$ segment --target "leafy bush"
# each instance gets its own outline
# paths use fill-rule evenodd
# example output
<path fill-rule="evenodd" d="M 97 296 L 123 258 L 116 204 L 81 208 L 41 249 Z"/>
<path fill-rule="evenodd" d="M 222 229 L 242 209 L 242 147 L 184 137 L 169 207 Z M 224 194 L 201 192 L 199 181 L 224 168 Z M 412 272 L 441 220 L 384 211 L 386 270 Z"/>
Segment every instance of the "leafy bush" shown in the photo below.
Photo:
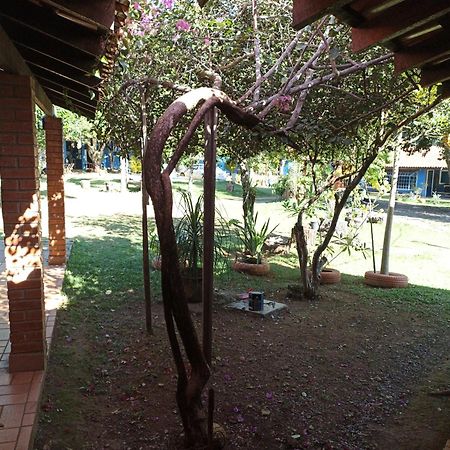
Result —
<path fill-rule="evenodd" d="M 269 230 L 270 218 L 258 229 L 256 224 L 258 216 L 257 212 L 250 220 L 248 220 L 246 226 L 236 222 L 236 226 L 239 231 L 239 238 L 244 248 L 245 256 L 249 257 L 248 259 L 253 261 L 258 264 L 260 264 L 262 260 L 262 251 L 264 243 L 271 233 L 276 229 L 278 225 Z"/>
<path fill-rule="evenodd" d="M 289 192 L 292 188 L 292 183 L 290 175 L 286 175 L 279 178 L 279 179 L 272 187 L 273 192 L 277 195 L 281 197 L 283 197 L 288 190 Z"/>
<path fill-rule="evenodd" d="M 141 173 L 142 169 L 142 164 L 140 158 L 139 158 L 135 156 L 131 156 L 129 163 L 129 166 L 131 173 Z"/>
<path fill-rule="evenodd" d="M 203 195 L 193 202 L 191 194 L 185 191 L 181 191 L 181 207 L 183 212 L 183 216 L 176 225 L 175 230 L 180 264 L 184 267 L 195 270 L 202 266 L 203 254 L 203 243 L 204 235 L 203 224 L 204 220 L 203 203 Z M 222 271 L 228 266 L 228 259 L 233 239 L 233 233 L 230 227 L 231 222 L 224 219 L 220 213 L 216 210 L 217 221 L 214 232 L 214 263 L 215 269 Z"/>

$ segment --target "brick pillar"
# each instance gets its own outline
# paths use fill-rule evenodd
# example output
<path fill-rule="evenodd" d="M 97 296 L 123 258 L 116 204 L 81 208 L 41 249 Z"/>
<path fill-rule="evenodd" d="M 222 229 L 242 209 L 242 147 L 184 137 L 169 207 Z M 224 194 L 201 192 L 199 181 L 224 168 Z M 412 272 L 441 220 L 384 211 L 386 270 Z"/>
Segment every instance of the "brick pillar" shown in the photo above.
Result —
<path fill-rule="evenodd" d="M 39 187 L 35 125 L 34 95 L 31 77 L 12 75 L 0 72 L 0 166 L 2 209 L 5 237 L 5 256 L 9 307 L 11 352 L 9 360 L 9 370 L 13 372 L 44 369 L 46 360 L 45 319 L 41 241 Z"/>
<path fill-rule="evenodd" d="M 58 118 L 46 116 L 44 126 L 46 134 L 46 155 L 47 179 L 48 201 L 49 239 L 49 265 L 65 264 L 66 260 L 65 221 L 64 186 L 63 171 L 63 148 L 62 121 Z"/>

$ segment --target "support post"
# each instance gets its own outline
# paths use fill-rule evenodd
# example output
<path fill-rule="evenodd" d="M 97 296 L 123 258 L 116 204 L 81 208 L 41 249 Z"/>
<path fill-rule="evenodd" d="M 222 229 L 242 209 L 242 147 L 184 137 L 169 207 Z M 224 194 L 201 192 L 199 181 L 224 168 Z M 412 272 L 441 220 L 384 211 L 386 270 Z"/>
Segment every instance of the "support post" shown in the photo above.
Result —
<path fill-rule="evenodd" d="M 44 120 L 44 125 L 46 140 L 46 158 L 47 180 L 48 213 L 49 229 L 49 265 L 56 265 L 65 264 L 66 260 L 65 212 L 64 183 L 63 141 L 62 123 L 61 119 L 54 117 L 46 116 Z"/>
<path fill-rule="evenodd" d="M 387 214 L 386 217 L 386 222 L 383 246 L 381 266 L 380 273 L 387 275 L 389 274 L 389 264 L 390 250 L 391 238 L 394 214 L 396 199 L 399 170 L 400 147 L 398 145 L 394 151 L 394 158 L 392 172 L 391 189 Z"/>
<path fill-rule="evenodd" d="M 12 75 L 0 72 L 0 162 L 2 209 L 5 237 L 5 256 L 9 310 L 11 350 L 9 361 L 9 372 L 40 370 L 44 369 L 46 362 L 45 315 L 43 288 L 43 269 L 42 258 L 38 159 L 36 142 L 33 82 L 30 76 Z"/>
<path fill-rule="evenodd" d="M 204 173 L 204 241 L 203 264 L 203 350 L 205 358 L 208 364 L 211 365 L 212 351 L 212 305 L 214 290 L 213 274 L 214 254 L 214 234 L 215 212 L 215 183 L 216 161 L 217 112 L 217 108 L 212 108 L 205 116 L 205 137 L 206 141 Z"/>
<path fill-rule="evenodd" d="M 148 227 L 148 220 L 147 207 L 149 203 L 149 196 L 145 184 L 144 170 L 143 166 L 145 158 L 145 153 L 147 145 L 147 125 L 146 102 L 145 93 L 141 91 L 141 103 L 142 125 L 142 147 L 141 151 L 142 159 L 141 188 L 142 214 L 142 240 L 143 250 L 142 254 L 143 260 L 143 272 L 144 292 L 145 314 L 146 329 L 149 334 L 153 334 L 151 298 L 151 284 L 150 273 L 149 250 Z"/>

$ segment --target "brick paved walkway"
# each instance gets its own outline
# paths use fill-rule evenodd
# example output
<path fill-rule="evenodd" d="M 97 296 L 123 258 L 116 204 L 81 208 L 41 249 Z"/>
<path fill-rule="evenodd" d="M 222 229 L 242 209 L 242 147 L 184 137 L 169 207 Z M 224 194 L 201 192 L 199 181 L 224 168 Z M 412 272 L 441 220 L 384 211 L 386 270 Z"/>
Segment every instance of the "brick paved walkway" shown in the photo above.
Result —
<path fill-rule="evenodd" d="M 10 351 L 9 332 L 8 305 L 6 290 L 6 281 L 4 271 L 4 262 L 3 257 L 0 263 L 0 392 L 0 450 L 31 450 L 37 422 L 39 403 L 45 375 L 45 371 L 22 372 L 13 374 L 8 373 L 8 360 Z M 61 293 L 62 284 L 65 270 L 65 266 L 56 266 L 48 267 L 45 262 L 45 273 L 44 277 L 46 313 L 46 335 L 49 351 L 57 309 L 64 303 L 64 297 Z M 0 244 L 0 255 L 4 254 L 3 244 Z M 44 246 L 44 260 L 46 253 Z"/>

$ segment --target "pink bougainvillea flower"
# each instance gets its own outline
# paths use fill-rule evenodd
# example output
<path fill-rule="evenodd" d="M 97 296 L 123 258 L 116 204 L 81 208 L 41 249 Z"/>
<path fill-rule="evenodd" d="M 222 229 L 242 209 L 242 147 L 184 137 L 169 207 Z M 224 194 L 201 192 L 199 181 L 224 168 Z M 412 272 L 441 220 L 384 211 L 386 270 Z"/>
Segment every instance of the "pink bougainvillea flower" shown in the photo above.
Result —
<path fill-rule="evenodd" d="M 139 3 L 138 2 L 134 2 L 133 4 L 133 8 L 136 10 L 140 10 L 142 9 Z"/>
<path fill-rule="evenodd" d="M 181 19 L 177 21 L 175 26 L 177 30 L 182 31 L 190 31 L 191 26 L 186 20 L 182 19 Z"/>
<path fill-rule="evenodd" d="M 285 112 L 289 112 L 291 108 L 292 97 L 288 95 L 282 95 L 277 99 L 275 104 L 280 111 Z"/>
<path fill-rule="evenodd" d="M 144 30 L 140 29 L 142 28 L 136 28 L 134 27 L 130 29 L 130 33 L 135 36 L 144 36 Z"/>
<path fill-rule="evenodd" d="M 210 38 L 206 37 L 204 39 L 204 43 L 207 47 L 208 46 L 212 43 L 211 42 Z"/>
<path fill-rule="evenodd" d="M 163 0 L 163 2 L 162 2 L 165 8 L 170 9 L 172 9 L 174 6 L 175 1 L 173 0 Z"/>
<path fill-rule="evenodd" d="M 147 14 L 143 13 L 141 19 L 141 24 L 142 26 L 146 26 L 150 23 L 152 19 L 152 15 L 151 14 Z"/>

